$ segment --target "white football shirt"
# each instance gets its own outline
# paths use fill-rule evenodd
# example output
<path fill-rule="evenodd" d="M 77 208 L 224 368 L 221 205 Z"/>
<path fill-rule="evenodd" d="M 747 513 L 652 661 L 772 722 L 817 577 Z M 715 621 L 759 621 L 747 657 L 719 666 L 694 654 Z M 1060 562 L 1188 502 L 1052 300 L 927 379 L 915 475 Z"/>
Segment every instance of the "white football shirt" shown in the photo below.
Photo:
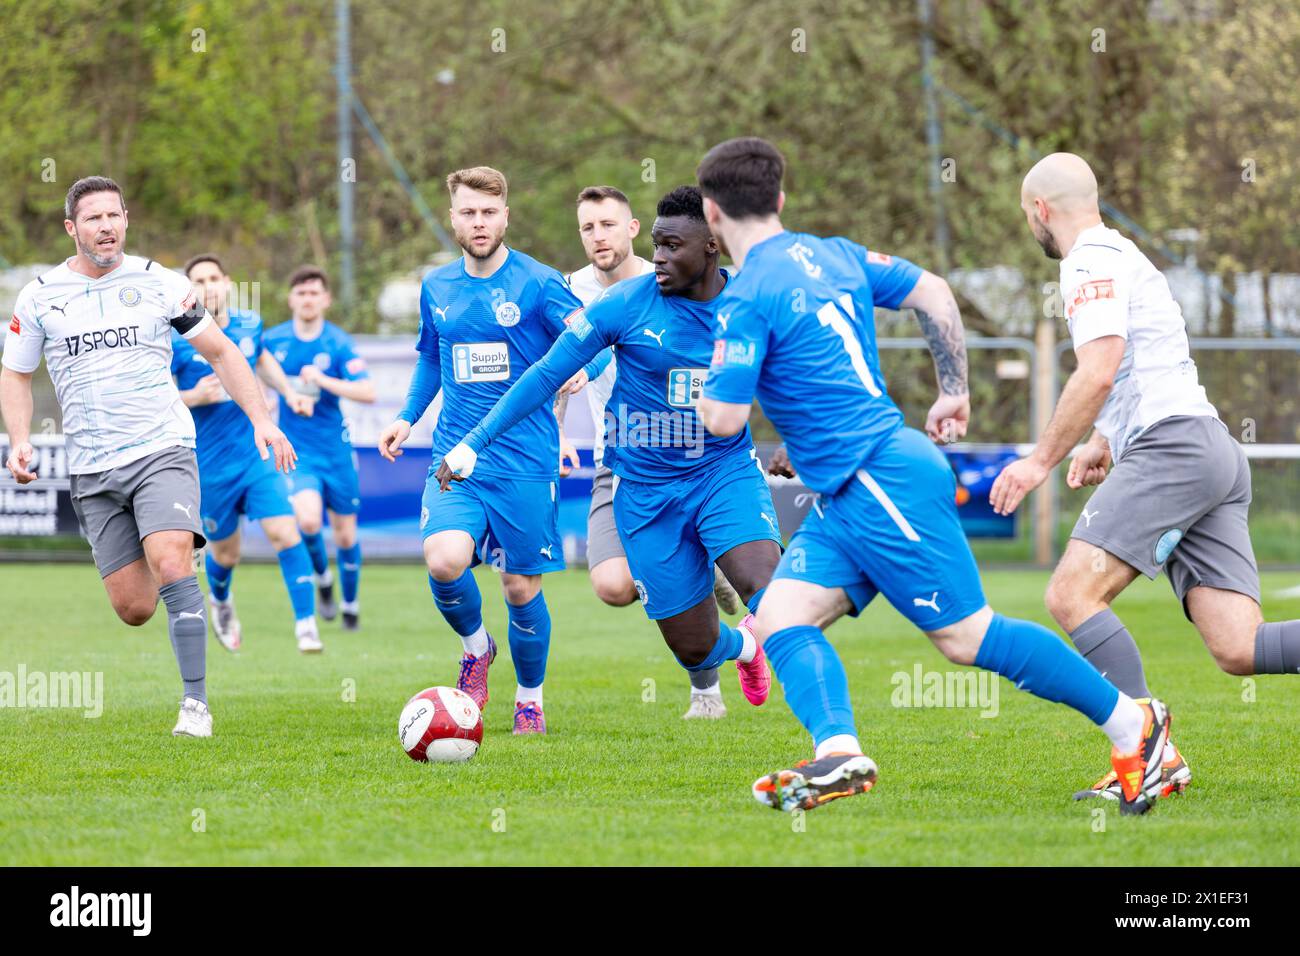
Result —
<path fill-rule="evenodd" d="M 611 395 L 616 375 L 617 358 L 615 354 L 602 374 L 586 385 L 585 392 L 592 415 L 595 434 L 593 449 L 594 462 L 598 468 L 602 465 L 605 442 L 605 409 Z M 597 281 L 594 263 L 569 275 L 568 281 L 572 290 L 586 307 L 606 288 Z M 634 255 L 633 257 L 639 265 L 636 276 L 654 272 L 653 263 Z"/>
<path fill-rule="evenodd" d="M 212 322 L 206 312 L 192 325 L 197 300 L 189 279 L 150 260 L 127 254 L 117 269 L 97 279 L 72 271 L 66 262 L 28 284 L 20 292 L 3 349 L 3 366 L 28 374 L 37 368 L 43 353 L 63 416 L 70 474 L 96 473 L 134 461 L 170 446 L 195 447 L 195 426 L 171 376 L 173 319 L 190 339 Z"/>
<path fill-rule="evenodd" d="M 1164 277 L 1132 241 L 1101 223 L 1082 231 L 1060 265 L 1060 286 L 1068 324 L 1075 349 L 1098 338 L 1115 334 L 1126 340 L 1126 348 L 1112 388 L 1095 422 L 1097 428 L 1109 443 L 1116 461 L 1129 443 L 1151 425 L 1171 416 L 1216 416 L 1217 412 L 1200 384 L 1195 363 L 1191 358 L 1185 321 Z"/>

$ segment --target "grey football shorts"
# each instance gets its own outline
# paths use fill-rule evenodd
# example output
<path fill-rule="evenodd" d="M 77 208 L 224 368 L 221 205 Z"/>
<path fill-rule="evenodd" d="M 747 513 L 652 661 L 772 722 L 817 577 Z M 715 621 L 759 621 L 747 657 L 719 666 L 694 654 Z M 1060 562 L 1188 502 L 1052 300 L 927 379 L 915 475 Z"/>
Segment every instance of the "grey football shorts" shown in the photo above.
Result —
<path fill-rule="evenodd" d="M 592 568 L 608 559 L 626 556 L 615 522 L 613 507 L 613 473 L 607 468 L 599 466 L 594 477 L 587 529 L 587 568 Z"/>
<path fill-rule="evenodd" d="M 196 549 L 207 543 L 201 528 L 199 479 L 195 453 L 192 449 L 176 446 L 159 451 L 136 461 L 98 473 L 73 475 L 70 482 L 72 502 L 84 536 L 89 540 L 97 568 L 102 578 L 145 556 L 141 541 L 148 535 L 163 530 L 192 531 Z"/>
<path fill-rule="evenodd" d="M 1197 585 L 1239 592 L 1260 601 L 1258 571 L 1249 535 L 1247 518 L 1251 497 L 1251 471 L 1245 453 L 1218 417 L 1182 416 L 1165 419 L 1149 427 L 1131 443 L 1086 504 L 1070 537 L 1096 545 L 1153 580 L 1163 567 L 1180 602 Z"/>

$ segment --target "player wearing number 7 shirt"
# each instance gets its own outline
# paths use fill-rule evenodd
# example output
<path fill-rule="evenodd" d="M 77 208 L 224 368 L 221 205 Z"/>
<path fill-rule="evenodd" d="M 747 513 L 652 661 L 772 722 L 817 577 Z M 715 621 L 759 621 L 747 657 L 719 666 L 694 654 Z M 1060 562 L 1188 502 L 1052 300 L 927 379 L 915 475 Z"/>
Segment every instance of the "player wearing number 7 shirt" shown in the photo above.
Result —
<path fill-rule="evenodd" d="M 78 254 L 27 285 L 20 293 L 4 347 L 0 403 L 12 448 L 6 465 L 20 485 L 36 480 L 38 468 L 29 439 L 32 410 L 32 374 L 44 356 L 64 419 L 73 505 L 114 609 L 123 622 L 140 627 L 153 616 L 160 596 L 166 606 L 169 633 L 183 682 L 183 698 L 173 736 L 209 737 L 213 731 L 206 691 L 206 628 L 203 599 L 195 575 L 192 550 L 206 543 L 200 519 L 200 487 L 195 452 L 196 428 L 171 376 L 173 329 L 205 358 L 222 385 L 252 423 L 251 440 L 263 460 L 273 453 L 277 469 L 292 470 L 295 452 L 273 423 L 247 359 L 211 318 L 187 278 L 146 259 L 124 254 L 127 214 L 119 185 L 102 176 L 74 182 L 65 201 L 65 226 Z"/>
<path fill-rule="evenodd" d="M 790 462 L 819 499 L 791 541 L 757 614 L 757 631 L 793 711 L 814 739 L 814 759 L 760 777 L 751 788 L 759 802 L 783 810 L 805 809 L 871 789 L 878 770 L 859 744 L 845 671 L 822 630 L 845 613 L 856 615 L 880 592 L 953 662 L 992 670 L 1039 697 L 1068 704 L 1100 726 L 1113 742 L 1112 763 L 1124 784 L 1123 813 L 1143 813 L 1158 794 L 1160 756 L 1167 735 L 1168 715 L 1160 701 L 1137 702 L 1123 694 L 1075 651 L 1041 625 L 995 614 L 985 601 L 975 563 L 956 514 L 954 474 L 932 440 L 963 435 L 969 413 L 964 333 L 955 300 L 945 281 L 904 260 L 870 251 L 852 241 L 787 232 L 780 221 L 784 159 L 774 146 L 759 138 L 742 138 L 718 144 L 706 155 L 697 170 L 710 228 L 741 269 L 720 298 L 713 361 L 697 414 L 716 436 L 744 430 L 755 396 L 786 442 Z M 941 394 L 926 419 L 927 435 L 906 427 L 880 376 L 872 319 L 874 306 L 914 309 L 935 358 Z"/>

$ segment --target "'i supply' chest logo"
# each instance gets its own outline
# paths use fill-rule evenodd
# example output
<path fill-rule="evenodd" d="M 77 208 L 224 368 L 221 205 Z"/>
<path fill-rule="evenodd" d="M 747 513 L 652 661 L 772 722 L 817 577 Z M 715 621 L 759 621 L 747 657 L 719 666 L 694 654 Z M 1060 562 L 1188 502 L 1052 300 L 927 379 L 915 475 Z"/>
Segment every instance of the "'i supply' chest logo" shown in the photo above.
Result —
<path fill-rule="evenodd" d="M 693 408 L 698 405 L 708 370 L 696 368 L 677 368 L 669 370 L 667 384 L 668 391 L 667 400 L 670 407 Z"/>
<path fill-rule="evenodd" d="M 454 344 L 452 348 L 453 373 L 455 381 L 463 383 L 505 381 L 510 377 L 509 351 L 505 342 L 489 342 L 487 343 L 466 343 Z"/>

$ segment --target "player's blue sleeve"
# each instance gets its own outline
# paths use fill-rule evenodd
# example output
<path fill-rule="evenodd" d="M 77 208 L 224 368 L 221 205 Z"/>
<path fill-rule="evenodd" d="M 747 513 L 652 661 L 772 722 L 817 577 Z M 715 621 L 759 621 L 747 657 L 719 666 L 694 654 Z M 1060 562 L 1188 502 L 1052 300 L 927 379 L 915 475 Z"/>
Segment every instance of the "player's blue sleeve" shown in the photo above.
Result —
<path fill-rule="evenodd" d="M 767 350 L 769 331 L 769 325 L 763 310 L 754 302 L 734 297 L 719 307 L 719 316 L 726 316 L 726 323 L 715 321 L 715 345 L 709 372 L 703 391 L 704 397 L 716 401 L 735 404 L 748 404 L 754 399 L 760 372 Z"/>
<path fill-rule="evenodd" d="M 425 351 L 419 351 L 416 367 L 408 391 L 406 402 L 398 417 L 413 425 L 421 418 L 441 387 L 441 370 L 438 356 Z"/>
<path fill-rule="evenodd" d="M 497 402 L 480 423 L 462 440 L 477 452 L 551 400 L 557 390 L 603 348 L 603 341 L 580 311 L 572 317 L 568 329 L 555 342 L 545 356 L 531 366 Z"/>
<path fill-rule="evenodd" d="M 542 314 L 548 328 L 558 337 L 565 329 L 565 320 L 576 311 L 583 308 L 583 304 L 572 291 L 561 274 L 553 270 L 542 281 L 539 303 Z"/>
<path fill-rule="evenodd" d="M 179 348 L 179 343 L 184 343 L 185 340 L 179 334 L 172 330 L 172 355 L 170 367 L 170 371 L 173 376 L 178 375 L 180 370 L 186 359 L 183 355 L 183 349 Z"/>
<path fill-rule="evenodd" d="M 347 381 L 367 380 L 370 376 L 364 359 L 357 354 L 352 339 L 345 335 L 340 337 L 336 351 L 335 360 L 340 372 L 339 377 Z"/>
<path fill-rule="evenodd" d="M 596 379 L 605 371 L 613 357 L 613 350 L 612 347 L 603 350 L 590 362 L 584 367 L 589 381 Z"/>
<path fill-rule="evenodd" d="M 883 308 L 898 309 L 902 301 L 914 288 L 923 271 L 920 267 L 908 260 L 899 257 L 873 251 L 847 240 L 841 240 L 851 249 L 862 265 L 871 287 L 874 304 Z"/>
<path fill-rule="evenodd" d="M 435 304 L 431 296 L 428 281 L 422 284 L 419 302 L 420 320 L 420 325 L 416 348 L 419 352 L 432 355 L 436 360 L 439 356 L 439 339 L 436 329 L 434 310 Z"/>

